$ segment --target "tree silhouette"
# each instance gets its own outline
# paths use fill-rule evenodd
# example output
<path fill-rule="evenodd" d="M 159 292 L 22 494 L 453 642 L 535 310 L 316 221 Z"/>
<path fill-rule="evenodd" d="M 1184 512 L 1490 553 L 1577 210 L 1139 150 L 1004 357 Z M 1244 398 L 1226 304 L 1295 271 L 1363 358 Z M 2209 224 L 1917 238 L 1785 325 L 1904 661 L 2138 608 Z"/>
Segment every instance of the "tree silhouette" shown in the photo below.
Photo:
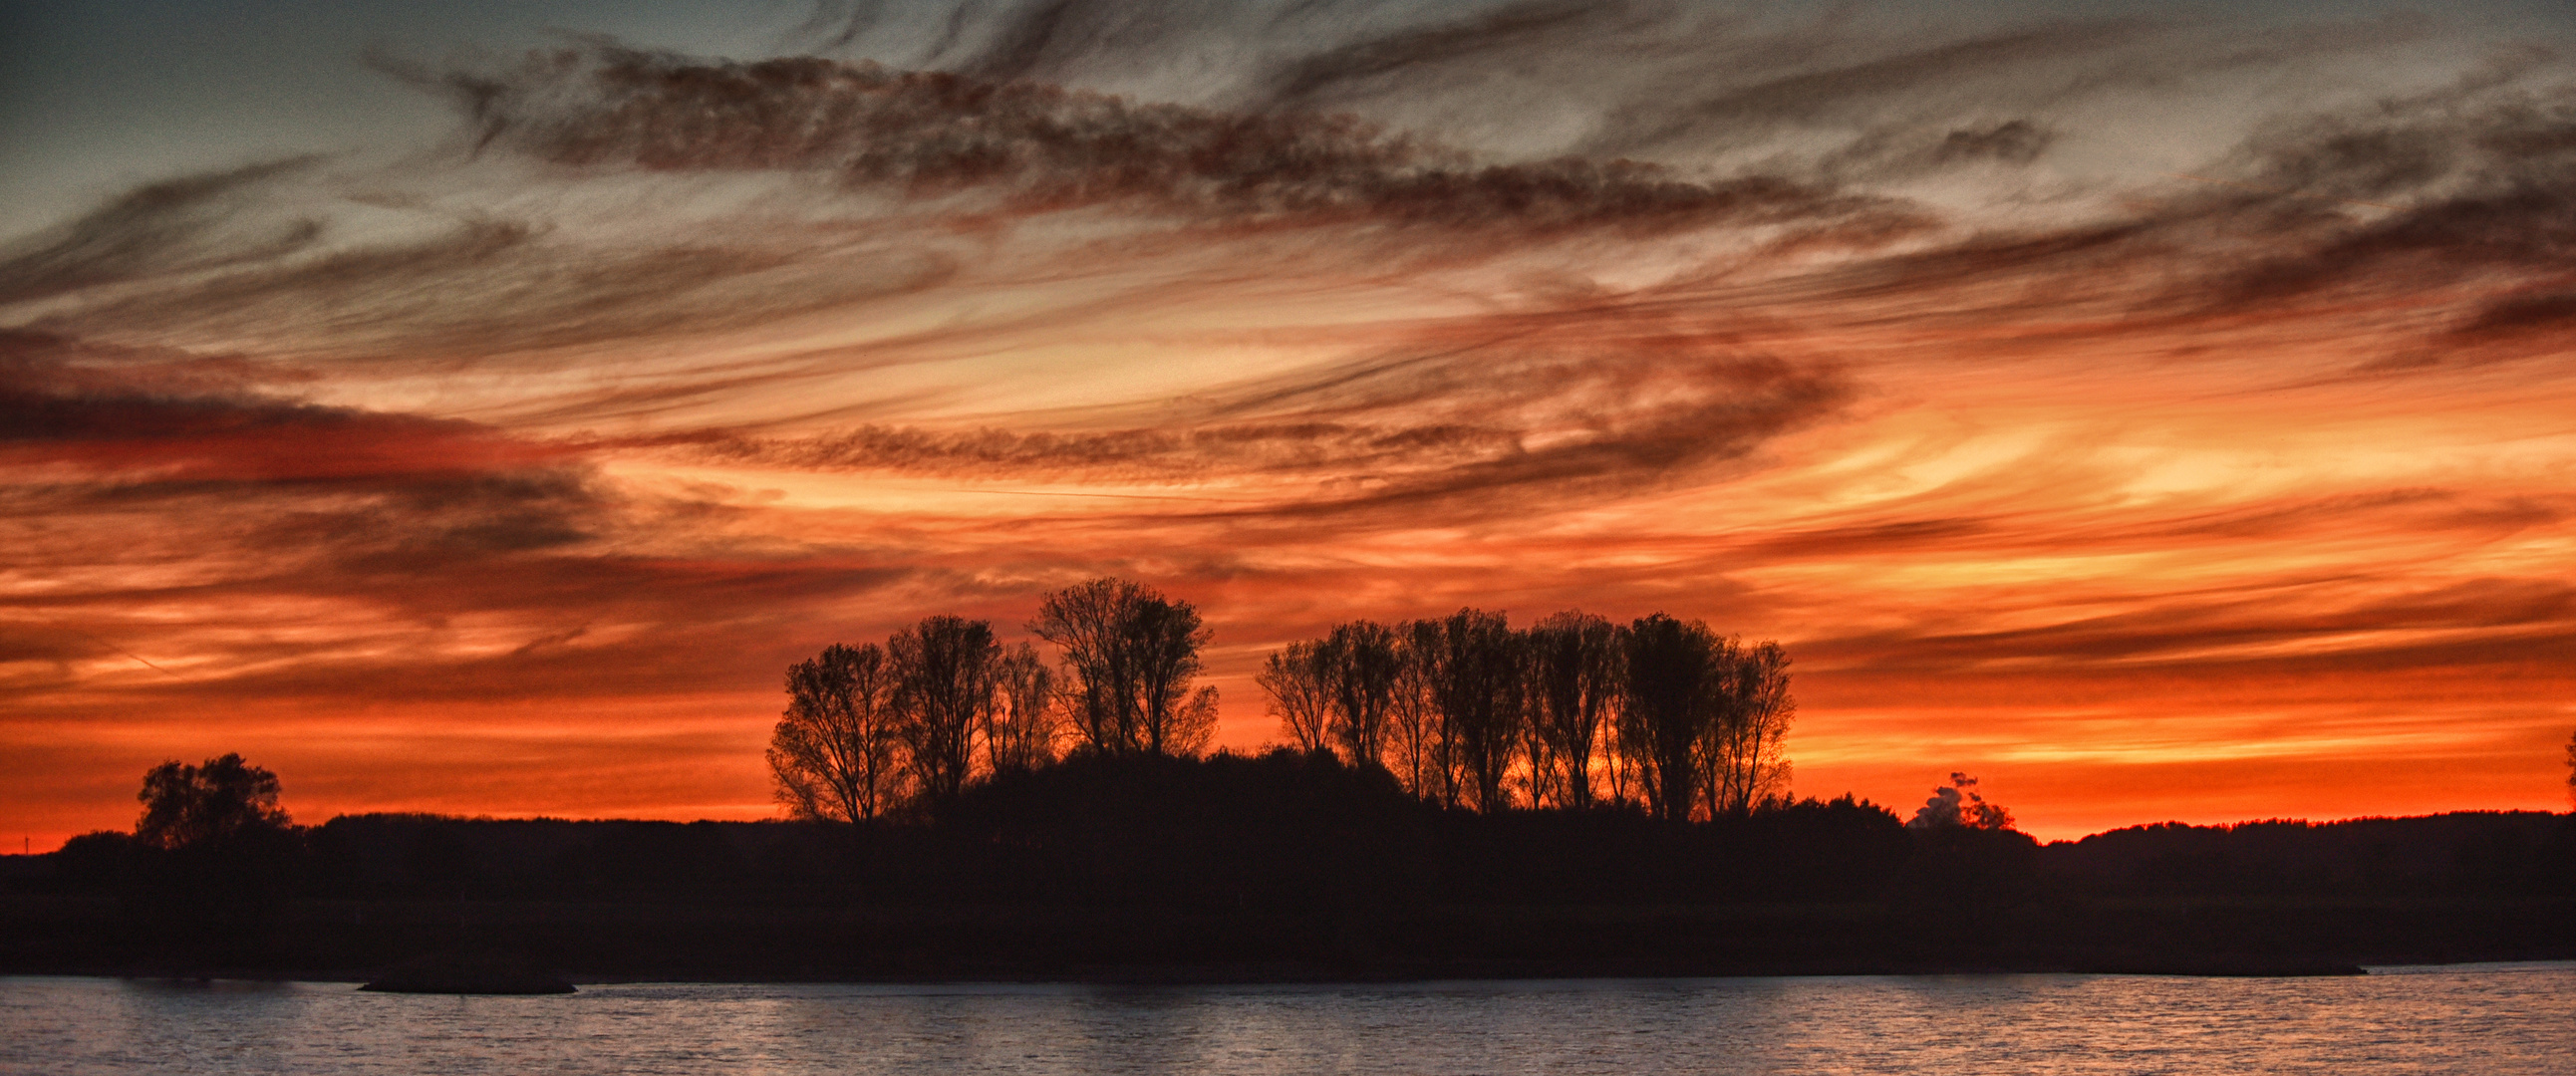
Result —
<path fill-rule="evenodd" d="M 1283 728 L 1300 751 L 1310 753 L 1328 749 L 1331 741 L 1332 701 L 1322 643 L 1301 640 L 1269 655 L 1255 679 L 1269 696 L 1269 713 L 1280 718 Z"/>
<path fill-rule="evenodd" d="M 1079 746 L 1093 751 L 1116 753 L 1136 742 L 1135 657 L 1123 636 L 1128 607 L 1141 599 L 1141 585 L 1104 577 L 1048 594 L 1028 629 L 1057 647 L 1069 678 L 1068 707 Z"/>
<path fill-rule="evenodd" d="M 145 845 L 172 850 L 215 846 L 246 837 L 285 831 L 292 822 L 278 804 L 280 784 L 273 772 L 247 764 L 238 753 L 228 753 L 195 766 L 167 760 L 147 773 L 137 799 L 145 806 L 136 824 L 136 838 Z"/>
<path fill-rule="evenodd" d="M 1440 630 L 1436 621 L 1408 621 L 1390 629 L 1398 654 L 1395 675 L 1390 692 L 1389 748 L 1396 775 L 1407 791 L 1419 798 L 1451 803 L 1455 800 L 1454 782 L 1450 782 L 1445 724 L 1433 696 L 1431 677 Z"/>
<path fill-rule="evenodd" d="M 2568 779 L 2568 790 L 2571 806 L 2576 806 L 2576 734 L 2572 734 L 2566 752 L 2567 762 L 2570 768 L 2570 775 Z"/>
<path fill-rule="evenodd" d="M 1446 618 L 1384 626 L 1363 620 L 1344 623 L 1320 640 L 1300 641 L 1271 654 L 1259 677 L 1292 740 L 1310 753 L 1329 743 L 1355 765 L 1365 760 L 1386 768 L 1415 796 L 1444 805 L 1500 812 L 1525 787 L 1530 807 L 1589 808 L 1601 797 L 1674 820 L 1739 816 L 1787 799 L 1790 769 L 1783 743 L 1795 712 L 1785 651 L 1774 641 L 1750 645 L 1659 613 L 1624 628 L 1580 611 L 1558 612 L 1523 632 L 1511 629 L 1502 613 L 1466 608 Z"/>
<path fill-rule="evenodd" d="M 1643 806 L 1647 798 L 1644 789 L 1642 760 L 1650 753 L 1643 747 L 1641 723 L 1632 719 L 1629 711 L 1632 671 L 1629 661 L 1633 631 L 1630 625 L 1613 625 L 1610 643 L 1616 674 L 1611 690 L 1610 708 L 1599 732 L 1602 741 L 1601 758 L 1610 803 L 1622 807 Z"/>
<path fill-rule="evenodd" d="M 1556 805 L 1578 809 L 1589 807 L 1593 800 L 1592 760 L 1600 744 L 1602 723 L 1613 707 L 1621 672 L 1617 631 L 1605 618 L 1570 610 L 1550 616 L 1529 629 L 1532 680 L 1528 721 L 1550 774 L 1533 774 L 1534 806 L 1538 789 L 1552 789 Z M 1532 753 L 1534 771 L 1540 769 L 1541 753 Z"/>
<path fill-rule="evenodd" d="M 1476 809 L 1489 814 L 1509 806 L 1504 784 L 1518 750 L 1522 717 L 1524 648 L 1502 613 L 1464 608 L 1436 624 L 1428 650 L 1431 693 L 1441 716 L 1448 762 L 1453 768 L 1450 803 L 1458 790 L 1473 791 Z"/>
<path fill-rule="evenodd" d="M 1165 599 L 1159 593 L 1152 593 L 1134 607 L 1128 635 L 1141 657 L 1137 686 L 1143 751 L 1153 755 L 1194 756 L 1205 749 L 1214 736 L 1218 697 L 1214 687 L 1194 687 L 1193 683 L 1203 667 L 1199 652 L 1211 636 L 1193 604 Z"/>
<path fill-rule="evenodd" d="M 996 666 L 996 694 L 984 725 L 988 770 L 994 774 L 1031 771 L 1055 761 L 1059 725 L 1054 674 L 1033 646 L 1024 642 L 1004 650 Z"/>
<path fill-rule="evenodd" d="M 888 643 L 889 656 L 901 672 L 897 703 L 903 719 L 901 725 L 913 774 L 923 793 L 935 799 L 956 795 L 972 773 L 976 732 L 985 725 L 995 700 L 1001 654 L 989 622 L 942 614 L 932 616 L 896 634 Z"/>
<path fill-rule="evenodd" d="M 1029 629 L 1060 649 L 1069 679 L 1068 704 L 1080 746 L 1096 752 L 1196 755 L 1214 734 L 1217 696 L 1214 688 L 1192 686 L 1202 667 L 1199 652 L 1209 636 L 1195 607 L 1132 581 L 1102 578 L 1050 593 Z"/>
<path fill-rule="evenodd" d="M 767 756 L 779 797 L 798 818 L 854 822 L 876 817 L 901 799 L 905 777 L 902 720 L 894 701 L 902 678 L 884 649 L 872 643 L 855 648 L 833 643 L 819 655 L 789 668 L 786 679 L 790 705 L 775 727 Z"/>
<path fill-rule="evenodd" d="M 1423 704 L 1429 715 L 1426 722 L 1425 797 L 1445 807 L 1458 807 L 1466 793 L 1458 711 L 1465 704 L 1455 667 L 1457 663 L 1447 620 L 1427 619 L 1411 623 L 1407 655 L 1420 682 Z"/>
<path fill-rule="evenodd" d="M 1637 767 L 1650 814 L 1672 820 L 1686 820 L 1690 816 L 1704 754 L 1701 749 L 1723 642 L 1700 621 L 1679 621 L 1660 612 L 1635 621 L 1625 636 L 1626 677 L 1621 715 L 1621 745 Z"/>
<path fill-rule="evenodd" d="M 1702 778 L 1709 816 L 1746 815 L 1762 802 L 1787 795 L 1788 764 L 1784 756 L 1784 739 L 1796 708 L 1788 690 L 1788 657 L 1775 641 L 1744 647 L 1729 639 L 1718 647 L 1716 674 L 1710 684 L 1717 692 L 1706 733 Z"/>
<path fill-rule="evenodd" d="M 1383 767 L 1390 723 L 1403 660 L 1395 630 L 1375 622 L 1360 619 L 1340 625 L 1323 641 L 1320 657 L 1330 699 L 1332 736 L 1353 766 Z"/>

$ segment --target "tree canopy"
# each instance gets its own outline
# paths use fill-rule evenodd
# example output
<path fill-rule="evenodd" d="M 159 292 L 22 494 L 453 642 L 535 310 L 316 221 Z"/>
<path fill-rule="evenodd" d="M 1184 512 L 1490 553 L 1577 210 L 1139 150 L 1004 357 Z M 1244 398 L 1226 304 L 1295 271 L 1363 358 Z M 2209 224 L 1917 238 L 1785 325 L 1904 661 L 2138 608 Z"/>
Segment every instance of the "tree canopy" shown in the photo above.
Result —
<path fill-rule="evenodd" d="M 910 802 L 951 798 L 973 783 L 996 775 L 1033 771 L 1056 761 L 1066 744 L 1088 753 L 1196 756 L 1214 736 L 1216 689 L 1195 684 L 1208 634 L 1195 607 L 1132 581 L 1103 578 L 1049 593 L 1029 629 L 1058 648 L 1060 663 L 1052 666 L 1031 643 L 1002 644 L 989 621 L 934 614 L 876 644 L 834 644 L 786 672 L 787 709 L 775 726 L 767 756 L 779 800 L 798 818 L 861 823 Z"/>
<path fill-rule="evenodd" d="M 873 643 L 854 647 L 834 643 L 817 656 L 789 668 L 785 681 L 791 703 L 774 729 L 767 757 L 780 797 L 795 817 L 855 822 L 875 817 L 900 798 L 905 782 L 901 720 L 896 701 L 902 675 L 883 647 Z"/>
<path fill-rule="evenodd" d="M 1639 807 L 1670 820 L 1742 815 L 1787 798 L 1789 767 L 1782 744 L 1796 707 L 1789 693 L 1788 655 L 1776 642 L 1746 645 L 1703 624 L 1655 614 L 1623 626 L 1580 611 L 1559 612 L 1526 629 L 1513 629 L 1503 613 L 1467 607 L 1447 617 L 1384 625 L 1359 620 L 1338 625 L 1320 639 L 1293 642 L 1271 654 L 1257 678 L 1292 742 L 1304 751 L 1336 750 L 1352 765 L 1384 767 L 1418 797 L 1490 813 L 1514 807 L 1586 809 L 1602 802 Z"/>
<path fill-rule="evenodd" d="M 238 753 L 228 753 L 195 766 L 168 760 L 148 772 L 136 799 L 144 805 L 136 826 L 136 838 L 147 845 L 172 850 L 212 845 L 259 832 L 285 830 L 292 822 L 279 804 L 280 783 L 271 770 L 247 764 Z"/>
<path fill-rule="evenodd" d="M 1195 606 L 1128 579 L 1099 578 L 1054 592 L 1045 597 L 1028 629 L 1060 650 L 1066 681 L 1066 704 L 1078 747 L 1095 752 L 1196 755 L 1213 739 L 1216 716 L 1216 689 L 1194 685 L 1203 667 L 1199 652 L 1211 636 Z"/>
<path fill-rule="evenodd" d="M 1518 809 L 1623 807 L 1672 821 L 1741 817 L 1790 801 L 1784 739 L 1795 712 L 1786 653 L 1776 642 L 1749 643 L 1659 612 L 1624 625 L 1573 610 L 1515 629 L 1503 612 L 1469 607 L 1443 617 L 1387 624 L 1354 619 L 1270 653 L 1255 676 L 1295 750 L 1389 776 L 1410 795 L 1437 805 L 1491 814 Z M 1207 749 L 1216 725 L 1216 689 L 1197 684 L 1210 634 L 1196 607 L 1135 581 L 1100 577 L 1047 593 L 1026 628 L 1055 649 L 1053 664 L 1031 643 L 1002 644 L 988 621 L 936 614 L 893 634 L 884 644 L 835 645 L 787 670 L 788 707 L 774 730 L 768 757 L 780 798 L 796 817 L 860 823 L 917 800 L 936 803 L 1004 774 L 1034 772 L 1070 755 L 1196 757 Z"/>

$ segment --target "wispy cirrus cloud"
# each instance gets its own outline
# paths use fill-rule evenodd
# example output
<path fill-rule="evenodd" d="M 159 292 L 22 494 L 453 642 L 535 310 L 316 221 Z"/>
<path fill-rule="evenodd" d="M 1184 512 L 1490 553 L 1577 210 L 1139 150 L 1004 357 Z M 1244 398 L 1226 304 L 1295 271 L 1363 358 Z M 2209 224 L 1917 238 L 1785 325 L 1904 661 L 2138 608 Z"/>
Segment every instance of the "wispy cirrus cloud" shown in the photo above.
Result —
<path fill-rule="evenodd" d="M 687 810 L 761 811 L 757 745 L 785 661 L 942 610 L 1019 623 L 1042 590 L 1100 572 L 1143 576 L 1208 608 L 1232 744 L 1268 735 L 1247 676 L 1265 647 L 1347 617 L 1430 616 L 1462 605 L 1684 614 L 1788 642 L 1803 664 L 1802 775 L 1888 797 L 1932 743 L 2003 776 L 2124 719 L 2198 730 L 2212 757 L 2263 759 L 2287 798 L 2229 810 L 2286 814 L 2380 744 L 2443 736 L 2500 775 L 2477 794 L 2513 803 L 2505 752 L 2555 719 L 2566 639 L 2567 304 L 2576 89 L 2561 56 L 2426 19 L 1930 16 L 1870 8 L 1827 19 L 1723 5 L 1043 5 L 825 8 L 795 39 L 823 55 L 733 61 L 579 39 L 522 56 L 376 62 L 456 107 L 452 141 L 394 168 L 306 157 L 151 184 L 0 249 L 0 496 L 12 561 L 0 575 L 0 677 L 17 739 L 98 736 L 79 765 L 131 776 L 114 714 L 136 705 L 227 709 L 225 750 L 324 708 L 366 713 L 348 735 L 488 761 L 495 728 L 439 718 L 478 707 L 567 714 L 521 762 L 523 786 L 560 759 L 619 759 L 617 712 L 657 713 L 673 743 L 741 725 Z M 2302 712 L 2340 723 L 2339 745 L 2257 750 L 2267 720 Z M 2073 802 L 2016 809 L 2046 825 L 2092 825 Z M 310 747 L 339 783 L 365 750 Z M 2103 788 L 2147 772 L 2084 756 Z"/>

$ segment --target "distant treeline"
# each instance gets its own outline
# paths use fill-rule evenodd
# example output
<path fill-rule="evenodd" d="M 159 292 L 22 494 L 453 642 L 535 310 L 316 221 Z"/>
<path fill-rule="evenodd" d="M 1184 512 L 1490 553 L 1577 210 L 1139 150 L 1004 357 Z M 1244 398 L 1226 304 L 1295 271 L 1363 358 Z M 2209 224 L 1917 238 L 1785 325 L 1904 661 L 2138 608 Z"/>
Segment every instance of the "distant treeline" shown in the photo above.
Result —
<path fill-rule="evenodd" d="M 1925 838 L 1882 808 L 1849 799 L 1784 805 L 1740 819 L 1674 823 L 1627 811 L 1477 813 L 1412 797 L 1382 768 L 1349 766 L 1330 753 L 1278 748 L 1260 755 L 1076 754 L 1053 765 L 978 780 L 953 795 L 859 824 L 475 820 L 422 815 L 346 815 L 313 827 L 246 830 L 197 844 L 170 846 L 120 832 L 83 835 L 52 856 L 60 881 L 73 887 L 149 886 L 156 879 L 205 882 L 193 865 L 231 860 L 263 873 L 267 892 L 333 898 L 566 898 L 677 895 L 695 899 L 816 899 L 824 902 L 1017 903 L 1281 910 L 1465 902 L 1878 898 Z M 2017 832 L 1977 835 L 2014 856 L 2034 846 Z"/>
<path fill-rule="evenodd" d="M 1852 972 L 1976 969 L 2276 971 L 2329 963 L 2576 956 L 2576 816 L 2502 812 L 2351 822 L 2139 827 L 2043 847 L 2019 832 L 1967 826 L 1909 827 L 1890 811 L 1845 797 L 1686 822 L 1629 810 L 1476 812 L 1415 797 L 1384 767 L 1350 765 L 1332 753 L 1282 748 L 1256 756 L 1078 753 L 1049 766 L 992 775 L 894 816 L 851 823 L 582 822 L 366 815 L 299 828 L 268 815 L 172 844 L 116 832 L 88 835 L 0 880 L 0 972 L 236 968 L 279 974 L 371 968 L 442 951 L 488 948 L 604 976 L 731 978 L 1116 977 L 1100 969 L 1190 966 L 1203 978 Z"/>
<path fill-rule="evenodd" d="M 219 874 L 259 874 L 258 891 L 333 897 L 564 897 L 727 892 L 750 900 L 782 895 L 921 902 L 1034 902 L 1291 907 L 1325 903 L 1684 903 L 1737 900 L 2007 902 L 2043 892 L 2086 895 L 2393 896 L 2576 892 L 2576 814 L 2467 812 L 2419 818 L 2248 822 L 2231 826 L 2141 825 L 2047 845 L 2010 830 L 1909 826 L 1890 810 L 1849 797 L 1781 803 L 1743 816 L 1676 822 L 1629 811 L 1483 813 L 1414 798 L 1383 768 L 1350 766 L 1331 753 L 1278 748 L 1261 755 L 1075 755 L 1055 765 L 988 778 L 906 816 L 860 823 L 483 820 L 426 815 L 356 815 L 298 828 L 275 811 L 175 840 L 157 831 L 88 833 L 45 858 L 51 884 L 77 889 L 208 882 Z"/>
<path fill-rule="evenodd" d="M 1910 820 L 1855 797 L 1791 799 L 1781 742 L 1794 712 L 1784 652 L 1656 613 L 1624 625 L 1564 612 L 1518 630 L 1486 610 L 1389 625 L 1354 620 L 1270 655 L 1259 676 L 1291 746 L 1209 754 L 1216 694 L 1197 682 L 1208 633 L 1194 607 L 1127 580 L 1099 579 L 1047 595 L 1029 629 L 1056 652 L 1000 644 L 989 622 L 934 615 L 878 644 L 833 646 L 793 667 L 767 758 L 793 820 L 750 823 L 506 821 L 370 814 L 299 828 L 281 807 L 279 778 L 233 754 L 146 773 L 135 830 L 81 835 L 51 855 L 0 860 L 0 972 L 333 974 L 472 949 L 516 953 L 555 968 L 646 978 L 1121 977 L 1147 967 L 1201 979 L 1837 973 L 1995 969 L 2289 974 L 2369 962 L 2576 957 L 2576 817 L 2526 812 L 2224 827 L 2143 826 L 2042 847 L 1958 772 Z"/>
<path fill-rule="evenodd" d="M 1358 619 L 1269 655 L 1257 678 L 1292 745 L 1390 773 L 1411 796 L 1492 814 L 1509 808 L 1634 809 L 1665 819 L 1739 817 L 1788 799 L 1790 767 L 1782 746 L 1794 713 L 1786 653 L 1774 642 L 1747 643 L 1660 613 L 1623 625 L 1571 610 L 1516 630 L 1502 613 L 1468 608 L 1443 618 L 1384 624 Z M 834 645 L 787 671 L 788 708 L 774 731 L 768 758 L 782 799 L 798 817 L 846 821 L 873 819 L 917 799 L 953 796 L 972 782 L 1045 767 L 1068 755 L 1193 757 L 1204 749 L 1215 727 L 1216 691 L 1195 684 L 1208 634 L 1195 607 L 1130 581 L 1101 579 L 1048 594 L 1028 628 L 1058 651 L 1051 664 L 1032 645 L 1000 646 L 989 622 L 934 615 L 878 644 Z M 2001 828 L 2002 814 L 1945 818 Z"/>

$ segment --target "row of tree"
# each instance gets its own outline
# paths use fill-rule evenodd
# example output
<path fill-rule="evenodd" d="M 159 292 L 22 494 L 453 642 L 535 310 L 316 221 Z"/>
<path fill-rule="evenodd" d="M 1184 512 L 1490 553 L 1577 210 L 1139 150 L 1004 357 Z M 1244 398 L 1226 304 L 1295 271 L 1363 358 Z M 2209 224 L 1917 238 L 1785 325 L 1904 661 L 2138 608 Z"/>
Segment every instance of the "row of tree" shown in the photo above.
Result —
<path fill-rule="evenodd" d="M 1416 797 L 1490 813 L 1517 806 L 1582 810 L 1607 803 L 1672 820 L 1742 815 L 1789 792 L 1783 741 L 1794 713 L 1786 655 L 1775 642 L 1751 644 L 1660 613 L 1624 625 L 1570 611 L 1515 630 L 1502 613 L 1464 608 L 1447 617 L 1388 625 L 1359 619 L 1270 655 L 1257 677 L 1294 746 L 1389 771 Z M 1216 689 L 1195 684 L 1209 635 L 1196 608 L 1132 581 L 1102 578 L 1047 594 L 1027 628 L 1058 651 L 1052 664 L 1032 644 L 1001 645 L 989 621 L 933 615 L 877 644 L 835 645 L 787 670 L 788 703 L 767 755 L 781 798 L 799 818 L 869 820 L 918 797 L 951 797 L 976 777 L 1037 769 L 1065 752 L 1187 756 L 1203 751 L 1215 731 Z"/>
<path fill-rule="evenodd" d="M 1196 608 L 1132 581 L 1103 578 L 1050 593 L 1027 629 L 1057 648 L 1060 660 L 1050 665 L 1031 644 L 1001 645 L 989 621 L 934 615 L 878 644 L 832 646 L 787 670 L 788 707 L 774 730 L 767 756 L 781 798 L 798 817 L 850 821 L 872 819 L 917 796 L 952 797 L 974 776 L 1032 770 L 1052 762 L 1063 749 L 1109 754 L 1193 755 L 1204 749 L 1215 732 L 1216 689 L 1195 685 L 1208 633 Z"/>
<path fill-rule="evenodd" d="M 1469 608 L 1443 618 L 1388 625 L 1362 620 L 1339 625 L 1323 638 L 1295 643 L 1269 657 L 1257 678 L 1292 742 L 1309 751 L 1333 750 L 1351 762 L 1384 765 L 1418 797 L 1491 812 L 1518 805 L 1582 810 L 1600 804 L 1638 807 L 1668 820 L 1743 815 L 1788 793 L 1789 766 L 1782 744 L 1794 714 L 1786 655 L 1774 641 L 1751 644 L 1660 613 L 1621 626 L 1595 615 L 1567 611 L 1515 630 L 1502 613 Z"/>

